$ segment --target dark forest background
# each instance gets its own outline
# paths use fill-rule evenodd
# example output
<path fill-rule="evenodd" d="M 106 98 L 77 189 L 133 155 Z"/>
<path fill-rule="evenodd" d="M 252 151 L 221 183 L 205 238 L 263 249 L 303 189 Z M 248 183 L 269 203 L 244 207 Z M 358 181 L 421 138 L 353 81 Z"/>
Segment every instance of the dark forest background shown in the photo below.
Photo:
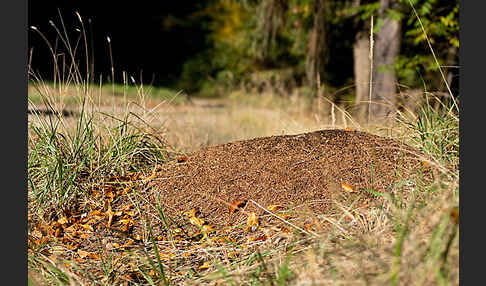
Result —
<path fill-rule="evenodd" d="M 122 83 L 122 71 L 145 83 L 184 90 L 187 94 L 222 95 L 230 90 L 260 91 L 263 83 L 271 83 L 277 93 L 284 95 L 295 89 L 300 89 L 303 93 L 314 94 L 319 85 L 325 86 L 325 94 L 332 100 L 363 101 L 368 92 L 370 72 L 369 59 L 371 17 L 374 16 L 374 65 L 372 75 L 377 84 L 373 91 L 373 99 L 387 99 L 388 94 L 403 90 L 421 90 L 458 95 L 459 2 L 451 0 L 381 0 L 377 1 L 357 0 L 340 1 L 330 0 L 222 0 L 200 1 L 165 1 L 114 2 L 108 1 L 28 1 L 29 26 L 34 26 L 46 36 L 55 48 L 62 46 L 56 43 L 59 39 L 51 21 L 60 29 L 64 26 L 73 42 L 78 39 L 82 25 L 74 12 L 79 11 L 88 34 L 91 81 L 110 81 L 111 60 L 107 36 L 111 39 L 115 77 L 115 82 Z M 52 77 L 53 63 L 51 54 L 44 40 L 36 30 L 29 29 L 29 45 L 32 68 L 46 79 Z M 437 59 L 442 67 L 442 75 L 429 48 L 427 40 L 431 43 Z M 79 60 L 83 61 L 84 54 L 79 50 Z M 422 24 L 427 33 L 428 40 L 423 32 Z M 336 92 L 344 88 L 346 92 Z"/>

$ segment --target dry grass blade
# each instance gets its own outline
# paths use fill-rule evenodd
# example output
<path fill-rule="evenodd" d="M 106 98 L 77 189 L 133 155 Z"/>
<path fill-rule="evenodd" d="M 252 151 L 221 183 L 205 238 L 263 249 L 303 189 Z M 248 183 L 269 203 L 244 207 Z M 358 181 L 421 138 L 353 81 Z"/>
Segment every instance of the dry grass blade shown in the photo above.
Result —
<path fill-rule="evenodd" d="M 309 232 L 303 229 L 276 215 L 265 208 L 253 200 L 250 199 L 249 201 L 250 201 L 258 207 L 265 211 L 265 212 L 278 219 L 285 223 L 302 232 L 303 233 L 317 237 L 319 237 L 320 236 L 312 232 Z"/>

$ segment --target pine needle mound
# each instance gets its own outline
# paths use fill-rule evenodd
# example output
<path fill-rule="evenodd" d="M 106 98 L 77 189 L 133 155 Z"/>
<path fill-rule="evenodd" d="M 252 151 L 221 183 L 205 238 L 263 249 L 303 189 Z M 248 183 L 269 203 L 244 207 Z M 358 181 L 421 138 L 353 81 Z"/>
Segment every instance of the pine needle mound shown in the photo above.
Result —
<path fill-rule="evenodd" d="M 145 210 L 156 213 L 157 208 L 154 202 L 158 199 L 162 207 L 170 217 L 195 208 L 200 212 L 200 216 L 213 225 L 232 225 L 243 222 L 251 211 L 261 215 L 266 212 L 262 209 L 272 205 L 278 205 L 285 209 L 303 207 L 316 212 L 326 212 L 330 210 L 333 198 L 343 194 L 363 201 L 370 201 L 373 197 L 372 192 L 389 193 L 397 182 L 412 175 L 417 166 L 421 166 L 421 154 L 413 148 L 398 141 L 358 131 L 334 130 L 322 130 L 304 134 L 266 137 L 234 142 L 205 148 L 168 163 L 157 173 L 155 178 L 144 188 L 146 194 L 139 193 L 149 204 Z M 238 201 L 249 202 L 241 206 L 242 212 L 231 212 L 231 204 Z"/>

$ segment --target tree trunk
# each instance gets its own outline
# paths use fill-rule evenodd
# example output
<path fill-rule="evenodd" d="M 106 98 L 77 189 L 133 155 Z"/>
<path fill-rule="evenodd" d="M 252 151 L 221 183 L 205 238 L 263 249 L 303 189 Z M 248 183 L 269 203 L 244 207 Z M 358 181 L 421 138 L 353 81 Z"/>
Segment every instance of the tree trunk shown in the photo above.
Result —
<path fill-rule="evenodd" d="M 361 21 L 357 16 L 354 23 L 357 31 L 355 38 L 355 41 L 353 45 L 354 72 L 355 92 L 355 107 L 356 105 L 355 116 L 360 120 L 364 120 L 367 113 L 369 92 L 370 66 L 369 52 L 370 44 L 369 38 L 370 28 L 369 21 Z M 353 8 L 357 8 L 361 4 L 361 0 L 353 0 L 352 5 Z"/>
<path fill-rule="evenodd" d="M 370 107 L 370 118 L 373 123 L 383 119 L 395 112 L 396 96 L 396 75 L 393 66 L 397 55 L 398 57 L 401 41 L 401 22 L 386 16 L 386 10 L 396 8 L 398 4 L 395 0 L 380 0 L 381 6 L 378 12 L 378 18 L 383 20 L 383 24 L 374 37 L 373 74 L 373 82 Z"/>
<path fill-rule="evenodd" d="M 326 0 L 315 0 L 314 5 L 314 24 L 313 28 L 310 33 L 308 42 L 308 46 L 306 58 L 306 76 L 308 85 L 315 91 L 317 87 L 317 77 L 318 73 L 322 80 L 324 58 L 325 44 L 325 28 L 324 24 L 325 16 L 325 4 Z"/>
<path fill-rule="evenodd" d="M 355 90 L 356 94 L 355 99 L 356 111 L 356 115 L 360 120 L 364 119 L 367 112 L 368 104 L 369 90 L 370 68 L 369 50 L 370 46 L 369 35 L 369 29 L 365 30 L 365 28 L 356 34 L 355 42 L 353 45 L 354 67 L 354 72 Z"/>

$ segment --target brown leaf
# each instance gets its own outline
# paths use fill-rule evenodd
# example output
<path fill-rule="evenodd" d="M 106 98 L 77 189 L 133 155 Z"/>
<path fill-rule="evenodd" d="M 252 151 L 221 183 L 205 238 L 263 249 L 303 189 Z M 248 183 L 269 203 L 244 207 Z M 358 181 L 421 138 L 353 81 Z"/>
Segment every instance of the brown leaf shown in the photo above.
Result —
<path fill-rule="evenodd" d="M 232 202 L 229 207 L 229 212 L 230 214 L 245 206 L 247 202 L 247 200 L 240 200 L 238 201 Z"/>
<path fill-rule="evenodd" d="M 100 255 L 97 253 L 89 253 L 88 256 L 89 258 L 97 260 L 101 260 Z"/>
<path fill-rule="evenodd" d="M 80 257 L 83 258 L 87 257 L 90 253 L 89 252 L 78 249 L 77 252 Z"/>
<path fill-rule="evenodd" d="M 255 237 L 250 238 L 250 241 L 263 241 L 267 240 L 268 236 L 267 238 L 266 234 L 262 234 L 264 235 L 260 235 Z"/>
<path fill-rule="evenodd" d="M 114 212 L 112 210 L 111 205 L 108 200 L 108 210 L 106 211 L 106 215 L 108 215 L 108 218 L 107 227 L 110 227 L 111 226 L 114 214 Z"/>
<path fill-rule="evenodd" d="M 459 222 L 459 208 L 456 207 L 454 208 L 450 211 L 450 217 L 452 221 L 456 224 L 460 223 Z"/>
<path fill-rule="evenodd" d="M 188 159 L 189 158 L 185 155 L 178 157 L 177 160 L 178 163 L 182 163 L 187 161 Z"/>
<path fill-rule="evenodd" d="M 55 231 L 54 236 L 56 237 L 60 237 L 61 235 L 61 229 L 59 228 L 58 227 Z"/>

